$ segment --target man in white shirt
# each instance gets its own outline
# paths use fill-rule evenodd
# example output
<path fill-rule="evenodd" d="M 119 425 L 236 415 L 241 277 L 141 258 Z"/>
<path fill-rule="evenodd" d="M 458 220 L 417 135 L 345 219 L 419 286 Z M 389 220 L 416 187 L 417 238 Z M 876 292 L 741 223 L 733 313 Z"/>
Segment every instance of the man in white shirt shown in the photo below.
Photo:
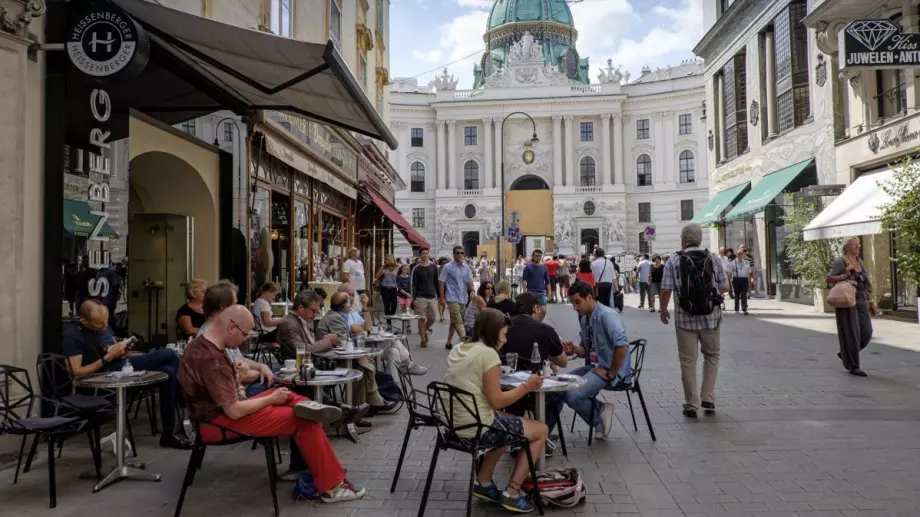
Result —
<path fill-rule="evenodd" d="M 596 286 L 597 301 L 609 307 L 613 307 L 612 300 L 612 296 L 615 289 L 614 285 L 616 274 L 615 266 L 606 258 L 603 248 L 597 247 L 594 252 L 595 258 L 591 265 L 592 273 L 594 277 Z"/>
<path fill-rule="evenodd" d="M 730 268 L 732 285 L 735 293 L 734 304 L 736 314 L 739 313 L 739 302 L 744 315 L 748 315 L 748 293 L 750 286 L 750 279 L 753 275 L 753 269 L 746 255 L 743 244 L 739 249 L 735 259 L 731 264 Z"/>
<path fill-rule="evenodd" d="M 640 300 L 640 304 L 637 308 L 644 308 L 646 297 L 648 293 L 649 283 L 649 274 L 652 264 L 648 254 L 644 254 L 641 260 L 637 266 L 639 288 Z"/>
<path fill-rule="evenodd" d="M 348 284 L 355 289 L 359 295 L 364 295 L 367 289 L 364 265 L 360 260 L 358 247 L 351 247 L 348 252 L 348 259 L 344 262 L 342 272 L 342 281 Z"/>

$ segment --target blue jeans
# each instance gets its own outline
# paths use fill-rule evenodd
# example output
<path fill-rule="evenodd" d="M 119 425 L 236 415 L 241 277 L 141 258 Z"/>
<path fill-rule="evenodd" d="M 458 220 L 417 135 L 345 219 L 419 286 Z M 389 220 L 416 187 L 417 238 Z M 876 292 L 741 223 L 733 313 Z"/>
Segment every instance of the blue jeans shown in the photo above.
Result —
<path fill-rule="evenodd" d="M 592 426 L 598 425 L 601 421 L 601 403 L 593 399 L 606 387 L 616 385 L 613 381 L 608 382 L 597 375 L 591 372 L 594 366 L 584 366 L 570 372 L 575 375 L 584 376 L 587 380 L 586 384 L 579 389 L 562 393 L 547 393 L 547 408 L 554 406 L 560 413 L 564 404 L 570 407 L 587 423 Z M 546 423 L 551 433 L 555 427 L 556 423 L 555 411 L 547 410 Z M 594 423 L 590 422 L 592 406 L 592 401 L 596 404 L 594 411 Z"/>
<path fill-rule="evenodd" d="M 160 415 L 163 434 L 173 434 L 176 424 L 175 419 L 176 405 L 179 388 L 177 377 L 177 373 L 179 362 L 179 355 L 173 350 L 163 348 L 143 354 L 129 357 L 127 359 L 135 370 L 152 371 L 159 371 L 167 374 L 167 380 L 159 385 L 160 405 Z M 108 370 L 116 371 L 121 369 L 122 361 L 110 363 Z"/>
<path fill-rule="evenodd" d="M 264 384 L 258 381 L 256 381 L 248 385 L 245 389 L 246 397 L 251 398 L 256 396 L 269 389 L 271 386 L 267 384 Z"/>

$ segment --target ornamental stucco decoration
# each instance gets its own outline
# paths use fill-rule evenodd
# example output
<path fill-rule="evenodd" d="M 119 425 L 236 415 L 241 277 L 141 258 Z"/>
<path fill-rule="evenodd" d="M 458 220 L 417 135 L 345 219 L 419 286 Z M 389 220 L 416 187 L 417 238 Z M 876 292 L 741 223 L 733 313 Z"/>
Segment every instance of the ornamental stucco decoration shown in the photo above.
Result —
<path fill-rule="evenodd" d="M 518 42 L 510 46 L 508 60 L 502 67 L 496 69 L 485 78 L 485 87 L 507 87 L 543 85 L 563 85 L 568 84 L 568 79 L 565 75 L 554 68 L 550 62 L 544 60 L 542 45 L 529 32 L 525 32 Z"/>
<path fill-rule="evenodd" d="M 0 31 L 17 36 L 24 39 L 28 39 L 29 33 L 29 27 L 33 19 L 44 15 L 46 11 L 46 2 L 43 0 L 31 0 L 24 2 L 15 2 L 22 5 L 20 13 L 12 12 L 6 7 L 0 5 Z"/>
<path fill-rule="evenodd" d="M 751 125 L 756 127 L 758 123 L 760 114 L 760 108 L 759 104 L 755 98 L 751 103 L 750 108 L 749 114 L 749 118 Z"/>
<path fill-rule="evenodd" d="M 822 87 L 825 85 L 827 78 L 827 63 L 825 59 L 823 54 L 818 54 L 817 58 L 818 62 L 815 67 L 816 75 L 815 73 L 817 86 Z"/>

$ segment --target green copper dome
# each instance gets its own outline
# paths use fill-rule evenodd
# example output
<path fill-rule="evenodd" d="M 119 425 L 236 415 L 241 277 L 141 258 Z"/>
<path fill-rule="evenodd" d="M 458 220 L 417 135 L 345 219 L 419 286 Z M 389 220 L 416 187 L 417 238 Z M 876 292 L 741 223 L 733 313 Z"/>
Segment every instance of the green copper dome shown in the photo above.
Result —
<path fill-rule="evenodd" d="M 489 17 L 487 31 L 509 23 L 522 22 L 554 22 L 566 25 L 574 28 L 570 9 L 565 0 L 496 0 Z"/>

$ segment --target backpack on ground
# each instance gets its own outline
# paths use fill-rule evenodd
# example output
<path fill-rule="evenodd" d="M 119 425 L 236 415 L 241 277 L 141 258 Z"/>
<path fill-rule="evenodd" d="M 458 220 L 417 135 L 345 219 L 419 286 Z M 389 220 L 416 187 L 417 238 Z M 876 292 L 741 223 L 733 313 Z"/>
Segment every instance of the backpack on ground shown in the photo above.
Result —
<path fill-rule="evenodd" d="M 680 288 L 677 294 L 679 307 L 686 312 L 692 315 L 707 315 L 712 313 L 715 308 L 721 306 L 723 299 L 716 286 L 713 257 L 707 249 L 678 252 L 679 260 Z"/>
<path fill-rule="evenodd" d="M 537 472 L 537 480 L 536 487 L 529 477 L 522 485 L 522 489 L 534 498 L 538 492 L 544 504 L 567 508 L 574 507 L 585 500 L 586 490 L 580 470 L 573 468 L 551 468 Z"/>

